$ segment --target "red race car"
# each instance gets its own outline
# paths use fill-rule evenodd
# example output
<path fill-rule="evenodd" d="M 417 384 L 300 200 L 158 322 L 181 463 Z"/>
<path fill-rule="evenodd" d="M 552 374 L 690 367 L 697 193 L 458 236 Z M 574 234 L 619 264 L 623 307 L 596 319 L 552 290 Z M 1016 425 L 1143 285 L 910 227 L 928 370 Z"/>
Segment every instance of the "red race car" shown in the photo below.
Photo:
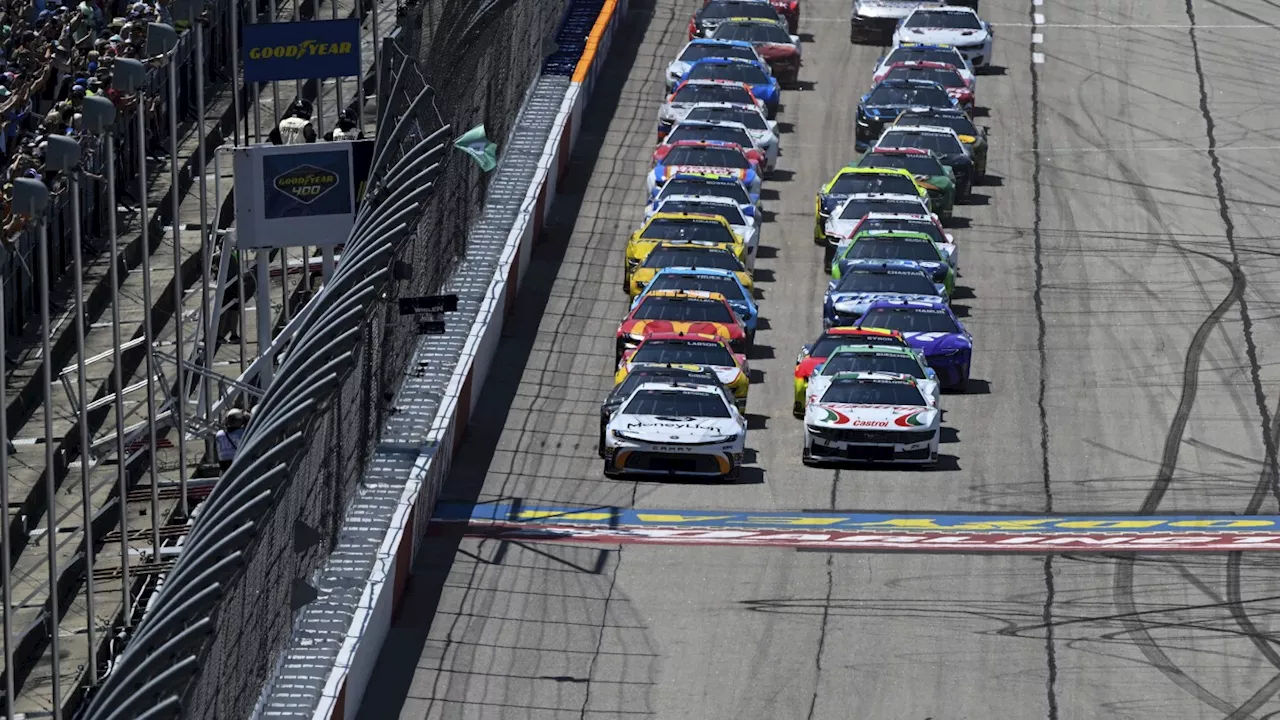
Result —
<path fill-rule="evenodd" d="M 794 86 L 797 82 L 802 60 L 802 54 L 799 37 L 789 33 L 786 25 L 778 22 L 748 18 L 736 18 L 722 22 L 711 36 L 714 39 L 750 42 L 769 65 L 772 73 L 783 87 Z"/>
<path fill-rule="evenodd" d="M 734 353 L 746 353 L 747 335 L 742 321 L 735 313 L 722 294 L 695 290 L 654 290 L 645 294 L 622 322 L 616 333 L 616 360 L 620 360 L 627 352 L 636 348 L 645 338 L 654 333 L 697 334 L 725 339 Z"/>

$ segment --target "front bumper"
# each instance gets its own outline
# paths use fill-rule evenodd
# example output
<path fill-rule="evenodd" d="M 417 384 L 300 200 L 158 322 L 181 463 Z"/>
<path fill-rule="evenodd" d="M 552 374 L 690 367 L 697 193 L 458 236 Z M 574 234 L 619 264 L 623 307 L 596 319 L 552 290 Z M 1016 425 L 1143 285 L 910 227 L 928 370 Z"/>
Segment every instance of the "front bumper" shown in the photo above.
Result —
<path fill-rule="evenodd" d="M 939 430 L 897 432 L 893 431 L 839 430 L 805 426 L 805 454 L 807 459 L 822 461 L 844 461 L 922 464 L 937 461 Z"/>
<path fill-rule="evenodd" d="M 989 66 L 991 61 L 992 49 L 989 43 L 980 44 L 968 46 L 957 46 L 957 48 L 964 57 L 976 68 Z"/>
<path fill-rule="evenodd" d="M 860 114 L 856 118 L 855 138 L 856 144 L 860 149 L 879 139 L 885 126 L 889 123 L 891 119 L 880 117 L 872 117 Z"/>
<path fill-rule="evenodd" d="M 620 446 L 607 448 L 605 462 L 607 472 L 619 474 L 661 476 L 724 477 L 731 475 L 742 465 L 742 446 L 669 446 L 628 443 Z"/>
<path fill-rule="evenodd" d="M 859 15 L 855 10 L 851 17 L 851 36 L 863 37 L 882 36 L 890 34 L 895 30 L 900 19 L 896 17 L 868 16 Z"/>
<path fill-rule="evenodd" d="M 945 389 L 954 388 L 962 384 L 969 378 L 970 372 L 971 354 L 964 352 L 953 355 L 926 355 L 926 360 L 929 366 L 937 373 L 940 386 Z"/>

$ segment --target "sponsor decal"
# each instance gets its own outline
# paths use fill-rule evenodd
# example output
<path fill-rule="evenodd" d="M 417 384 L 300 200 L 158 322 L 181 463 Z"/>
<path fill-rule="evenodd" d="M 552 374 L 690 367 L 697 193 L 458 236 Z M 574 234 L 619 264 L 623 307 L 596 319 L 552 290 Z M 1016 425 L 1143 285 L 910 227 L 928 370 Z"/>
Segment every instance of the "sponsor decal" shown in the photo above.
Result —
<path fill-rule="evenodd" d="M 338 185 L 340 177 L 335 173 L 313 166 L 304 164 L 274 178 L 273 184 L 277 190 L 291 197 L 298 202 L 309 204 L 315 201 Z"/>
<path fill-rule="evenodd" d="M 921 417 L 927 414 L 924 410 L 907 415 L 901 416 L 895 419 L 894 424 L 901 427 L 915 427 L 926 426 L 928 423 Z"/>
<path fill-rule="evenodd" d="M 853 421 L 849 416 L 834 409 L 826 406 L 822 406 L 818 408 L 824 415 L 818 421 L 836 424 L 848 424 Z"/>
<path fill-rule="evenodd" d="M 885 428 L 889 427 L 889 422 L 882 420 L 865 420 L 855 419 L 850 424 L 855 427 L 868 427 Z"/>
<path fill-rule="evenodd" d="M 247 24 L 243 26 L 243 68 L 246 82 L 262 82 L 361 76 L 360 41 L 361 22 L 357 19 Z"/>

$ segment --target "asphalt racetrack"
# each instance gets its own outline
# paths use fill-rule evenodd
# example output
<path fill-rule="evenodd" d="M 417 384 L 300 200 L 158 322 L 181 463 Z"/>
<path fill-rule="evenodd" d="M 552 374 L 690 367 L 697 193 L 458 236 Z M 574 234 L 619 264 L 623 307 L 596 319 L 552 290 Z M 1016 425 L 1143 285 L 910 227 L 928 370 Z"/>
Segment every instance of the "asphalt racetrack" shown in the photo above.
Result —
<path fill-rule="evenodd" d="M 692 5 L 688 0 L 634 0 L 595 98 L 547 244 L 540 249 L 446 493 L 446 501 L 704 511 L 1019 514 L 1276 514 L 1276 421 L 1280 392 L 1276 219 L 1280 211 L 1280 114 L 1275 91 L 1279 6 L 1269 0 L 982 1 L 981 13 L 996 25 L 996 73 L 978 79 L 979 122 L 991 126 L 990 182 L 955 214 L 963 267 L 955 304 L 976 339 L 971 392 L 946 397 L 941 464 L 935 472 L 808 469 L 800 463 L 802 424 L 790 415 L 794 354 L 818 333 L 825 276 L 812 234 L 814 192 L 843 164 L 854 160 L 854 113 L 880 48 L 849 44 L 847 0 L 802 0 L 803 88 L 783 91 L 780 170 L 764 184 L 766 211 L 757 277 L 764 320 L 751 361 L 749 465 L 738 485 L 606 480 L 596 453 L 599 402 L 612 384 L 613 333 L 628 304 L 619 289 L 625 240 L 640 222 L 665 67 L 683 42 Z M 1089 718 L 1160 720 L 1280 717 L 1280 557 L 1274 553 L 1200 554 L 872 553 L 752 546 L 550 543 L 455 537 L 434 540 L 422 560 L 366 696 L 361 718 L 661 718 L 665 720 L 1005 720 Z"/>

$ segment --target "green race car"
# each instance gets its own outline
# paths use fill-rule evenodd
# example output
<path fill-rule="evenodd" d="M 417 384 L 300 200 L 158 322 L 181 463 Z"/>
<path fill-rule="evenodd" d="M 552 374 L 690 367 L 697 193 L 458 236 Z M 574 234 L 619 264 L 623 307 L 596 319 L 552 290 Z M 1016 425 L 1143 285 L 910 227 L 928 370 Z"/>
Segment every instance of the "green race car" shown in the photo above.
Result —
<path fill-rule="evenodd" d="M 933 152 L 920 148 L 875 148 L 864 155 L 857 164 L 858 168 L 889 168 L 906 170 L 914 176 L 918 184 L 927 190 L 932 209 L 944 223 L 951 221 L 956 197 L 955 181 L 950 167 L 943 164 Z"/>
<path fill-rule="evenodd" d="M 831 274 L 834 280 L 841 279 L 844 269 L 861 261 L 909 260 L 915 262 L 930 275 L 934 282 L 944 284 L 948 298 L 954 295 L 955 273 L 945 253 L 929 235 L 917 232 L 872 230 L 856 233 L 848 244 L 841 246 L 831 265 Z"/>
<path fill-rule="evenodd" d="M 971 157 L 974 168 L 974 183 L 979 184 L 984 181 L 987 169 L 988 149 L 987 127 L 976 125 L 964 111 L 958 108 L 947 109 L 937 108 L 921 108 L 906 111 L 899 116 L 893 125 L 902 127 L 917 126 L 935 126 L 948 127 L 955 131 Z"/>

